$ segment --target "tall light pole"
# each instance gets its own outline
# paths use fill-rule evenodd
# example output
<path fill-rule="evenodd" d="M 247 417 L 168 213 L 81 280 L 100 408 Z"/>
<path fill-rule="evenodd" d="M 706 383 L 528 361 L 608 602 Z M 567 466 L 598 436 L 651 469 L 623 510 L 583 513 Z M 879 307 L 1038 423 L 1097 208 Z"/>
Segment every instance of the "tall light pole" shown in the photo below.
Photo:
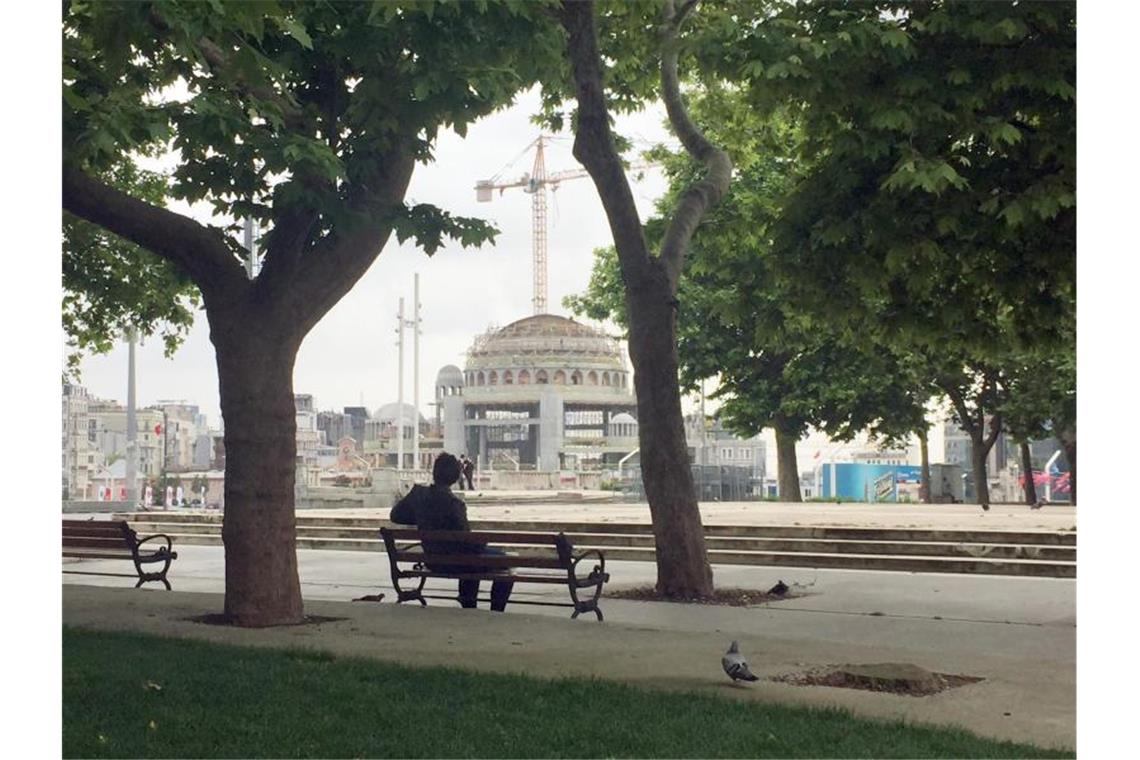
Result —
<path fill-rule="evenodd" d="M 419 274 L 414 273 L 414 301 L 413 312 L 414 318 L 412 322 L 413 332 L 413 404 L 414 408 L 413 421 L 413 469 L 419 469 L 419 428 L 418 424 L 419 414 L 420 393 L 419 380 L 419 342 L 421 331 L 420 327 Z"/>
<path fill-rule="evenodd" d="M 245 218 L 243 228 L 243 240 L 244 246 L 248 254 L 245 264 L 248 279 L 253 280 L 257 273 L 257 256 L 254 241 L 254 223 L 252 219 Z"/>
<path fill-rule="evenodd" d="M 130 509 L 134 509 L 138 501 L 137 486 L 137 432 L 136 409 L 135 376 L 135 351 L 137 334 L 134 326 L 126 328 L 126 335 L 128 343 L 128 372 L 126 438 L 126 451 L 125 474 L 127 494 L 127 499 Z"/>
<path fill-rule="evenodd" d="M 397 471 L 403 471 L 403 421 L 404 411 L 403 407 L 404 379 L 404 330 L 406 322 L 404 316 L 404 300 L 401 296 L 399 300 L 398 319 L 398 381 L 397 426 Z"/>

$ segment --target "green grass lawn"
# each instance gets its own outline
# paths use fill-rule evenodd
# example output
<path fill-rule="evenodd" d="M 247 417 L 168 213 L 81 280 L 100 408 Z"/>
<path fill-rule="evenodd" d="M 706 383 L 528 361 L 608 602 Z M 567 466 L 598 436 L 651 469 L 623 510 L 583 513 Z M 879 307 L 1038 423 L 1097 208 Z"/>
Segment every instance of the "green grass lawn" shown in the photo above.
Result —
<path fill-rule="evenodd" d="M 1068 753 L 982 739 L 965 732 L 859 719 L 841 711 L 758 705 L 707 695 L 655 692 L 603 681 L 534 679 L 516 676 L 479 674 L 447 668 L 411 668 L 309 652 L 256 649 L 134 634 L 94 632 L 65 627 L 63 634 L 63 757 L 902 757 L 1073 757 Z"/>

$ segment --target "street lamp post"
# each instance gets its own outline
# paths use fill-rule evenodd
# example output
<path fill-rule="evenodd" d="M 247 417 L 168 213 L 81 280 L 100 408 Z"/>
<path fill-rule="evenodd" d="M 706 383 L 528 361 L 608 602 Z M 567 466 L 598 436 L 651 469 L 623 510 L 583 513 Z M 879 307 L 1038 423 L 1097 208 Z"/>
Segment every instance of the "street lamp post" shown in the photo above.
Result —
<path fill-rule="evenodd" d="M 126 485 L 126 497 L 130 509 L 134 509 L 138 502 L 137 479 L 137 468 L 138 460 L 135 379 L 135 352 L 137 332 L 133 326 L 127 328 L 128 354 L 127 418 L 126 423 L 127 431 L 125 473 Z"/>

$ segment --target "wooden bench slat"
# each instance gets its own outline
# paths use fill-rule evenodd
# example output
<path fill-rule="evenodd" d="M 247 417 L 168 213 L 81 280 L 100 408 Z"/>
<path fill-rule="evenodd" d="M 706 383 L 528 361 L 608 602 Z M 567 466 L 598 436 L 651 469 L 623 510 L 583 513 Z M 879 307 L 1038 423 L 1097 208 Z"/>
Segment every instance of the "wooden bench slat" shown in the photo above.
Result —
<path fill-rule="evenodd" d="M 69 537 L 65 536 L 62 541 L 63 547 L 89 547 L 98 548 L 102 547 L 113 548 L 121 548 L 126 545 L 122 535 L 113 539 L 108 537 Z"/>
<path fill-rule="evenodd" d="M 467 531 L 447 531 L 443 530 L 421 531 L 413 529 L 388 529 L 389 534 L 397 541 L 421 541 L 462 542 L 471 544 L 508 543 L 546 545 L 555 546 L 557 541 L 557 534 L 486 531 L 471 532 Z"/>
<path fill-rule="evenodd" d="M 115 538 L 122 539 L 124 536 L 122 529 L 110 529 L 102 528 L 96 529 L 75 527 L 77 528 L 65 528 L 61 531 L 64 536 L 73 536 L 77 537 L 94 536 L 105 536 L 109 538 Z"/>
<path fill-rule="evenodd" d="M 438 555 L 421 552 L 396 551 L 395 557 L 396 561 L 419 562 L 426 562 L 431 565 L 458 565 L 472 567 L 500 568 L 515 567 L 527 567 L 565 569 L 565 565 L 557 558 L 537 557 L 457 554 L 458 555 Z"/>
<path fill-rule="evenodd" d="M 540 583 L 555 583 L 563 585 L 567 585 L 567 579 L 565 575 L 535 575 L 504 573 L 447 573 L 439 571 L 402 571 L 401 575 L 407 577 L 441 578 L 454 579 L 474 579 L 490 581 L 506 581 Z"/>

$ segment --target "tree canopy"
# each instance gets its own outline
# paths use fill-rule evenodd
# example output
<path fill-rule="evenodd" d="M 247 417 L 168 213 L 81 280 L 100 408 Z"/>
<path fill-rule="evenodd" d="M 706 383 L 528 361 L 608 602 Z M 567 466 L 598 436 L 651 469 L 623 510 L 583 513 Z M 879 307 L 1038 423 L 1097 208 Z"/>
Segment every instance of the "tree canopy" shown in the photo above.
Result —
<path fill-rule="evenodd" d="M 197 2 L 165 0 L 156 2 L 72 2 L 65 5 L 63 24 L 63 209 L 159 257 L 200 293 L 217 359 L 227 461 L 225 486 L 226 614 L 243 626 L 297 622 L 303 614 L 295 551 L 294 493 L 295 423 L 292 376 L 297 351 L 306 334 L 370 266 L 391 236 L 413 240 L 430 255 L 449 237 L 467 247 L 489 240 L 495 230 L 482 220 L 458 217 L 429 204 L 408 205 L 403 198 L 416 162 L 428 161 L 438 131 L 448 126 L 462 135 L 470 122 L 496 110 L 551 71 L 564 42 L 546 3 L 506 2 Z M 163 199 L 116 175 L 138 155 L 168 154 L 175 162 L 163 197 L 208 205 L 215 217 L 206 224 L 166 208 Z M 244 254 L 234 234 L 241 219 L 253 219 L 263 230 L 261 271 L 251 281 L 239 261 Z M 85 302 L 130 310 L 130 304 L 103 293 L 114 285 L 107 277 L 71 280 Z M 82 272 L 100 257 L 98 246 L 77 239 L 64 250 L 69 267 Z M 116 320 L 102 317 L 86 326 L 105 327 Z"/>

